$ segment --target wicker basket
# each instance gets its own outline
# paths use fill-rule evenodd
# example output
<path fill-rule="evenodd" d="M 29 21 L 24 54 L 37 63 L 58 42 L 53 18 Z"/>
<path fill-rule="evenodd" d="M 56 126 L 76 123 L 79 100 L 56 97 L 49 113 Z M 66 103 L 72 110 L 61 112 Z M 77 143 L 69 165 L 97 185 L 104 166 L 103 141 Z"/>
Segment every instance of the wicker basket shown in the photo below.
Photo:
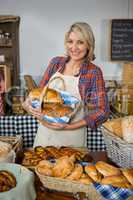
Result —
<path fill-rule="evenodd" d="M 73 193 L 74 194 L 79 193 L 81 192 L 86 193 L 86 197 L 90 200 L 104 200 L 102 196 L 97 192 L 93 185 L 94 184 L 86 185 L 88 184 L 79 183 L 75 181 L 72 181 L 64 179 L 53 177 L 41 175 L 37 170 L 35 167 L 35 171 L 38 176 L 44 187 L 49 189 L 57 191 Z"/>
<path fill-rule="evenodd" d="M 117 136 L 115 135 L 106 128 L 103 125 L 102 127 L 102 131 L 104 138 L 104 142 L 105 140 L 107 154 L 110 159 L 119 166 L 121 167 L 128 168 L 132 168 L 133 166 L 133 144 L 130 144 L 125 141 Z"/>
<path fill-rule="evenodd" d="M 30 98 L 28 97 L 24 103 L 22 105 L 25 110 L 30 114 L 31 114 L 37 118 L 39 120 L 45 120 L 43 114 L 40 115 L 40 111 L 42 111 L 42 106 L 41 106 L 43 102 L 43 100 L 49 88 L 49 86 L 54 80 L 59 79 L 62 81 L 62 91 L 65 91 L 65 83 L 63 78 L 59 77 L 56 77 L 52 78 L 44 88 L 40 96 L 39 101 L 39 108 L 33 108 L 32 103 Z M 76 99 L 78 103 L 74 104 L 74 107 L 72 112 L 66 115 L 64 115 L 70 119 L 72 119 L 80 108 L 81 108 L 81 101 L 77 98 L 75 96 L 75 100 Z M 49 103 L 46 99 L 45 103 Z M 50 117 L 45 117 L 47 118 L 46 120 L 49 120 L 47 119 Z M 36 114 L 35 115 L 35 111 L 36 109 Z M 37 114 L 38 111 L 39 114 Z M 48 121 L 51 122 L 51 120 Z"/>
<path fill-rule="evenodd" d="M 23 141 L 22 136 L 20 135 L 16 135 L 18 136 L 0 136 L 0 141 L 6 142 L 12 145 L 12 149 L 17 153 L 20 151 L 22 151 Z"/>

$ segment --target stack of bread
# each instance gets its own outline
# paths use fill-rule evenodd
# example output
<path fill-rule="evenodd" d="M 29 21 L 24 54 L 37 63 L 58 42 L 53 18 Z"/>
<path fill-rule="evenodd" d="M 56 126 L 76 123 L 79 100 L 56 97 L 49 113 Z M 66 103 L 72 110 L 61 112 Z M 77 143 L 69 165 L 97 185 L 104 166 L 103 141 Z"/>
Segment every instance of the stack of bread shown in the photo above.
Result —
<path fill-rule="evenodd" d="M 93 164 L 89 165 L 83 166 L 79 163 L 75 162 L 75 156 L 73 155 L 69 157 L 68 156 L 64 156 L 58 159 L 57 159 L 55 163 L 51 163 L 50 161 L 46 160 L 41 161 L 36 167 L 36 173 L 45 176 L 56 177 L 60 179 L 66 179 L 64 180 L 74 181 L 85 184 L 90 184 L 96 182 L 105 185 L 111 185 L 115 187 L 119 187 L 133 189 L 133 169 L 127 169 L 121 168 L 121 169 L 114 166 L 103 161 L 98 161 L 94 166 Z"/>
<path fill-rule="evenodd" d="M 105 123 L 102 125 L 115 135 L 121 138 L 127 142 L 129 143 L 133 143 L 133 116 L 127 116 L 125 117 L 119 118 L 110 120 L 105 122 Z"/>
<path fill-rule="evenodd" d="M 63 99 L 58 91 L 53 89 L 49 88 L 46 90 L 46 94 L 42 97 L 42 94 L 44 90 L 44 88 L 34 88 L 29 94 L 29 98 L 32 100 L 36 100 L 40 101 L 41 97 L 42 99 L 42 105 L 41 103 L 42 113 L 45 115 L 52 117 L 61 117 L 70 114 L 73 110 L 71 106 L 69 105 L 64 105 L 64 103 Z"/>

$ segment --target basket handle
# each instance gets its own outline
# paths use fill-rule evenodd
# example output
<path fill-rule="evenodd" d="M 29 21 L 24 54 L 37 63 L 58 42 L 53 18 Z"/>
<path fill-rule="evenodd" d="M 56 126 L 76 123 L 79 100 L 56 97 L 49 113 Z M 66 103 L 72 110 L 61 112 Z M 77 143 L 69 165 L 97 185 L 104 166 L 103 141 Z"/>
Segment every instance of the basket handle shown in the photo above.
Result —
<path fill-rule="evenodd" d="M 41 107 L 43 100 L 43 99 L 45 96 L 49 87 L 50 83 L 52 83 L 54 80 L 59 79 L 62 81 L 63 85 L 63 90 L 66 90 L 65 83 L 64 79 L 62 77 L 58 76 L 57 76 L 53 78 L 49 80 L 49 81 L 45 87 L 44 88 L 41 94 L 39 99 L 40 101 L 40 107 Z"/>

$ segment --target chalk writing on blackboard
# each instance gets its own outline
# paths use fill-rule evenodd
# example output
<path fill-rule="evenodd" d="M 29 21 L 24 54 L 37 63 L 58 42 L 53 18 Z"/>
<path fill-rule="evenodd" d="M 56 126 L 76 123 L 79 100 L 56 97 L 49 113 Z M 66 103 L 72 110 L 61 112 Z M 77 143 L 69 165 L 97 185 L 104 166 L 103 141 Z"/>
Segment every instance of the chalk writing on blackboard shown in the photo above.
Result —
<path fill-rule="evenodd" d="M 133 19 L 113 19 L 111 22 L 111 60 L 114 61 L 133 61 Z"/>

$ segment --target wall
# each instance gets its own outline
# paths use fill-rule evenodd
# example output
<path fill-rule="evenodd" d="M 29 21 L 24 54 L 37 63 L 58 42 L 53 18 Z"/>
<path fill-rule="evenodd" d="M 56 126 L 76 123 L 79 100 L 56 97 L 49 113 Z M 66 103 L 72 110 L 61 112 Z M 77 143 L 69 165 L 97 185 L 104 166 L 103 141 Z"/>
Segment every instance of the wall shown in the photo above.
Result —
<path fill-rule="evenodd" d="M 69 26 L 76 21 L 86 21 L 91 25 L 95 35 L 96 41 L 96 47 L 95 51 L 96 57 L 95 63 L 101 67 L 103 71 L 103 74 L 106 79 L 113 79 L 115 78 L 120 79 L 122 70 L 123 63 L 113 63 L 109 61 L 109 20 L 113 18 L 124 18 L 133 17 L 133 0 L 82 0 L 84 1 L 78 0 L 38 0 L 40 1 L 33 0 L 27 1 L 29 0 L 11 0 L 0 0 L 0 14 L 9 14 L 18 15 L 21 17 L 20 30 L 20 57 L 21 77 L 25 74 L 31 74 L 37 82 L 42 75 L 51 57 L 58 55 L 62 55 L 64 52 L 64 48 L 63 44 L 64 40 L 64 34 Z"/>

